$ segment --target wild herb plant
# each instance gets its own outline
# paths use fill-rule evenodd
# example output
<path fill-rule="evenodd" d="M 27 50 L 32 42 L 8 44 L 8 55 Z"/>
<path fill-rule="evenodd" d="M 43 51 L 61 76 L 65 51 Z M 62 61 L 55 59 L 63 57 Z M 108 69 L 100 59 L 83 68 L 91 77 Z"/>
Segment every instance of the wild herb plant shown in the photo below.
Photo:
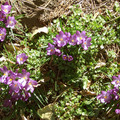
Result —
<path fill-rule="evenodd" d="M 29 39 L 31 35 L 29 32 L 29 34 L 24 32 L 25 36 L 20 36 L 23 38 L 19 42 L 21 48 L 14 53 L 9 52 L 9 51 L 4 45 L 3 53 L 0 54 L 8 60 L 0 62 L 2 69 L 4 65 L 10 70 L 15 72 L 16 69 L 19 68 L 21 74 L 22 76 L 21 70 L 26 68 L 26 71 L 30 73 L 32 79 L 40 82 L 41 86 L 38 88 L 36 88 L 31 97 L 25 102 L 21 100 L 18 100 L 13 108 L 11 108 L 15 110 L 13 115 L 10 119 L 16 114 L 25 113 L 29 114 L 33 118 L 38 118 L 37 114 L 37 110 L 41 108 L 50 103 L 55 103 L 55 119 L 59 119 L 63 120 L 68 119 L 83 119 L 94 116 L 98 118 L 99 114 L 104 116 L 103 109 L 107 111 L 109 109 L 109 105 L 107 106 L 97 101 L 96 97 L 102 90 L 105 91 L 110 90 L 112 76 L 117 76 L 119 72 L 120 65 L 119 64 L 119 57 L 120 35 L 120 23 L 118 22 L 119 18 L 119 8 L 117 3 L 115 3 L 114 11 L 116 12 L 116 17 L 108 10 L 106 10 L 106 14 L 102 15 L 98 13 L 94 15 L 92 14 L 86 14 L 75 5 L 72 9 L 72 15 L 68 16 L 63 15 L 61 18 L 54 20 L 52 26 L 48 27 L 49 31 L 48 34 L 40 35 L 38 40 L 37 36 L 32 39 Z M 81 47 L 78 42 L 77 38 L 80 34 L 86 33 L 84 35 L 91 39 L 91 44 L 86 51 L 87 47 Z M 2 83 L 1 88 L 4 92 L 0 91 L 1 93 L 0 98 L 3 102 L 7 94 L 10 87 Z M 17 56 L 18 55 L 24 53 L 28 56 L 27 62 L 23 64 L 21 57 Z M 62 39 L 67 38 L 65 35 L 69 36 L 69 42 L 61 43 Z M 54 42 L 58 43 L 58 47 L 51 45 Z M 80 40 L 81 44 L 83 44 L 85 40 Z M 74 44 L 72 43 L 72 39 L 77 42 Z M 30 107 L 34 102 L 35 106 Z M 19 58 L 16 65 L 16 56 L 18 60 Z M 4 74 L 0 73 L 1 77 Z M 98 98 L 105 97 L 104 95 Z M 5 107 L 3 110 L 7 111 Z M 57 48 L 60 47 L 61 51 Z M 22 80 L 22 84 L 25 84 Z M 61 53 L 62 57 L 59 56 Z M 61 40 L 60 36 L 62 36 Z M 84 38 L 87 39 L 87 37 Z"/>
<path fill-rule="evenodd" d="M 119 63 L 117 60 L 119 54 L 116 52 L 119 51 L 119 42 L 120 38 L 118 34 L 119 34 L 119 27 L 117 27 L 117 30 L 114 26 L 119 25 L 119 22 L 117 21 L 119 17 L 114 18 L 114 17 L 107 9 L 106 12 L 106 16 L 99 15 L 97 16 L 93 16 L 93 14 L 84 14 L 80 9 L 76 7 L 72 9 L 73 13 L 71 16 L 67 17 L 65 16 L 61 19 L 54 20 L 54 24 L 52 27 L 51 32 L 54 32 L 62 30 L 64 32 L 69 32 L 73 34 L 77 31 L 81 31 L 79 32 L 86 31 L 87 36 L 91 37 L 92 41 L 90 42 L 92 43 L 89 50 L 85 51 L 80 50 L 80 51 L 76 50 L 76 47 L 70 51 L 72 54 L 73 50 L 75 55 L 79 55 L 79 57 L 77 56 L 74 63 L 73 64 L 71 63 L 75 60 L 74 59 L 70 62 L 62 61 L 63 60 L 58 57 L 59 58 L 52 58 L 52 64 L 55 64 L 58 68 L 57 67 L 58 72 L 58 76 L 55 76 L 55 80 L 57 77 L 57 83 L 61 82 L 67 86 L 72 88 L 73 89 L 81 90 L 82 92 L 82 89 L 88 90 L 88 88 L 93 91 L 94 91 L 98 94 L 102 90 L 109 90 L 110 82 L 112 81 L 111 77 L 119 73 Z M 69 100 L 68 104 L 72 104 L 71 107 L 66 105 L 65 100 L 66 94 L 63 99 L 56 104 L 56 114 L 59 119 L 65 119 L 77 117 L 78 118 L 84 116 L 84 111 L 82 116 L 82 112 L 81 113 L 80 111 L 78 116 L 74 113 L 78 110 L 74 109 L 74 105 L 77 107 L 81 108 L 83 111 L 83 107 L 82 103 L 81 106 L 75 104 L 76 103 L 71 101 L 73 100 Z M 98 105 L 96 100 L 96 104 L 96 105 L 92 104 L 90 104 L 90 106 L 85 105 L 87 108 L 92 107 L 96 107 L 93 109 L 93 113 L 89 114 L 89 110 L 86 111 L 86 115 L 85 116 L 98 115 L 102 108 L 100 107 L 101 105 L 99 104 L 99 109 L 96 114 L 96 112 L 95 112 L 97 105 Z M 85 97 L 87 93 L 88 95 L 89 96 L 84 98 L 84 94 L 83 96 L 84 100 L 87 100 L 92 93 L 91 91 L 91 94 L 86 92 L 85 93 Z M 92 83 L 90 87 L 88 87 L 89 81 Z M 68 95 L 69 98 L 72 98 L 72 95 Z M 110 21 L 111 19 L 116 20 L 114 21 Z M 115 48 L 111 47 L 115 45 Z M 53 39 L 56 36 L 54 35 Z M 96 99 L 93 96 L 94 100 Z M 107 17 L 108 19 L 105 18 Z M 60 85 L 58 88 L 59 89 Z"/>

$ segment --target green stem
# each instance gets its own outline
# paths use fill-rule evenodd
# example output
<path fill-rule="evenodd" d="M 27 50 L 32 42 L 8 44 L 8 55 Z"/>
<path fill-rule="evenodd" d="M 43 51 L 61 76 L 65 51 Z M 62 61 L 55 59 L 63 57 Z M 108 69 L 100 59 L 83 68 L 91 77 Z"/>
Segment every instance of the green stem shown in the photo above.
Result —
<path fill-rule="evenodd" d="M 11 39 L 10 38 L 11 44 L 12 46 L 15 52 L 16 52 L 16 48 L 15 48 L 14 44 L 13 44 Z M 13 31 L 14 30 L 10 29 L 14 40 L 15 40 L 14 36 Z M 18 53 L 16 53 L 16 54 L 17 54 Z"/>

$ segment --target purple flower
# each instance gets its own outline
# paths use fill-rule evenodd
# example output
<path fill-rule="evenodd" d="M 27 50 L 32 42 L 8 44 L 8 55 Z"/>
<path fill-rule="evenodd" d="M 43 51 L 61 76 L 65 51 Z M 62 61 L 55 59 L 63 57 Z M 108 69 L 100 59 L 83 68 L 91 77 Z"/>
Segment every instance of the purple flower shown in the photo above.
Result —
<path fill-rule="evenodd" d="M 66 60 L 64 61 L 68 60 L 68 56 L 67 55 L 64 55 L 62 56 L 63 60 Z"/>
<path fill-rule="evenodd" d="M 1 27 L 0 28 L 0 41 L 4 41 L 4 40 L 6 36 L 6 29 Z"/>
<path fill-rule="evenodd" d="M 20 99 L 21 97 L 21 92 L 15 93 L 17 92 L 13 92 L 11 95 L 11 99 L 12 101 L 16 101 Z"/>
<path fill-rule="evenodd" d="M 4 100 L 3 106 L 6 107 L 10 107 L 11 109 L 12 105 L 12 101 L 9 99 L 5 99 L 7 100 Z"/>
<path fill-rule="evenodd" d="M 4 21 L 6 17 L 6 15 L 2 12 L 0 10 L 0 21 Z"/>
<path fill-rule="evenodd" d="M 4 72 L 4 76 L 8 76 L 9 72 L 10 72 L 5 65 L 2 69 L 1 67 L 0 70 L 3 74 Z"/>
<path fill-rule="evenodd" d="M 0 77 L 0 83 L 2 83 L 6 84 L 6 80 L 7 76 L 6 78 L 4 75 Z"/>
<path fill-rule="evenodd" d="M 86 50 L 87 50 L 90 45 L 91 47 L 91 43 L 89 42 L 91 42 L 91 38 L 87 38 L 82 40 L 82 45 L 81 45 L 85 51 Z"/>
<path fill-rule="evenodd" d="M 116 109 L 115 112 L 116 114 L 120 114 L 120 109 Z"/>
<path fill-rule="evenodd" d="M 12 94 L 13 92 L 18 93 L 20 90 L 21 86 L 19 82 L 17 81 L 13 81 L 13 83 L 14 84 L 10 85 L 9 93 Z"/>
<path fill-rule="evenodd" d="M 111 98 L 112 100 L 111 92 L 109 91 L 105 92 L 107 91 L 101 91 L 101 94 L 97 96 L 97 99 L 100 99 L 101 103 L 106 103 L 110 102 Z"/>
<path fill-rule="evenodd" d="M 85 40 L 87 37 L 85 31 L 81 31 L 83 32 L 81 33 L 78 31 L 76 31 L 77 39 L 77 45 L 82 44 L 82 40 Z"/>
<path fill-rule="evenodd" d="M 114 100 L 118 100 L 119 98 L 119 94 L 118 96 L 119 89 L 118 88 L 114 88 L 110 90 L 109 89 L 110 93 L 114 96 L 113 98 Z"/>
<path fill-rule="evenodd" d="M 55 55 L 60 56 L 61 56 L 62 52 L 58 49 L 55 49 Z"/>
<path fill-rule="evenodd" d="M 114 76 L 112 77 L 113 81 L 112 80 L 111 84 L 115 85 L 113 86 L 118 88 L 120 85 L 120 75 L 117 76 L 119 77 Z"/>
<path fill-rule="evenodd" d="M 30 73 L 25 70 L 24 68 L 22 71 L 22 75 L 20 72 L 18 75 L 19 78 L 18 81 L 20 84 L 22 89 L 24 86 L 25 86 L 28 81 L 30 74 Z"/>
<path fill-rule="evenodd" d="M 12 17 L 9 16 L 6 23 L 6 27 L 8 28 L 12 28 L 13 29 L 16 23 L 16 21 L 13 15 Z"/>
<path fill-rule="evenodd" d="M 54 45 L 53 45 L 49 43 L 48 44 L 48 48 L 46 49 L 47 51 L 47 55 L 51 55 L 55 54 L 55 49 Z"/>
<path fill-rule="evenodd" d="M 1 11 L 5 14 L 9 14 L 10 10 L 11 12 L 11 7 L 12 6 L 8 5 L 7 1 L 4 5 L 1 5 Z"/>
<path fill-rule="evenodd" d="M 68 61 L 72 61 L 73 59 L 73 58 L 70 54 L 68 57 Z"/>
<path fill-rule="evenodd" d="M 67 41 L 69 41 L 69 40 L 71 36 L 72 35 L 68 32 L 65 32 L 66 38 L 67 36 Z"/>
<path fill-rule="evenodd" d="M 18 78 L 18 73 L 15 73 L 18 71 L 14 72 L 10 70 L 9 73 L 9 75 L 11 76 L 7 77 L 6 82 L 6 84 L 11 86 L 13 84 L 13 80 L 14 82 L 17 76 Z"/>
<path fill-rule="evenodd" d="M 11 77 L 7 77 L 6 82 L 7 85 L 12 85 L 14 80 L 15 80 L 16 77 L 14 76 L 9 76 Z"/>
<path fill-rule="evenodd" d="M 14 78 L 18 77 L 18 70 L 17 68 L 15 72 L 14 72 L 10 70 L 9 72 L 10 76 L 13 76 Z"/>
<path fill-rule="evenodd" d="M 17 54 L 16 60 L 19 65 L 23 64 L 27 59 L 29 57 L 25 55 L 27 54 L 23 53 L 18 55 Z"/>
<path fill-rule="evenodd" d="M 31 94 L 29 92 L 25 91 L 24 92 L 24 93 L 21 98 L 21 100 L 26 101 L 27 101 L 30 96 L 31 98 Z"/>
<path fill-rule="evenodd" d="M 69 44 L 74 46 L 75 44 L 76 46 L 77 40 L 77 36 L 75 34 L 71 36 L 69 40 Z"/>
<path fill-rule="evenodd" d="M 57 48 L 57 38 L 53 38 L 53 43 Z"/>
<path fill-rule="evenodd" d="M 34 90 L 34 87 L 38 84 L 37 81 L 33 80 L 29 78 L 29 80 L 26 85 L 25 88 L 26 91 L 31 91 L 32 94 Z"/>
<path fill-rule="evenodd" d="M 1 67 L 0 70 L 3 74 L 3 75 L 4 76 L 0 77 L 0 81 L 1 83 L 5 83 L 6 85 L 6 78 L 8 77 L 9 73 L 9 71 L 5 65 L 2 69 Z"/>
<path fill-rule="evenodd" d="M 55 44 L 59 47 L 64 47 L 67 43 L 68 42 L 67 39 L 66 35 L 62 32 L 64 31 L 60 31 L 58 36 L 57 34 L 56 37 L 57 38 L 53 38 L 54 42 L 54 44 Z"/>

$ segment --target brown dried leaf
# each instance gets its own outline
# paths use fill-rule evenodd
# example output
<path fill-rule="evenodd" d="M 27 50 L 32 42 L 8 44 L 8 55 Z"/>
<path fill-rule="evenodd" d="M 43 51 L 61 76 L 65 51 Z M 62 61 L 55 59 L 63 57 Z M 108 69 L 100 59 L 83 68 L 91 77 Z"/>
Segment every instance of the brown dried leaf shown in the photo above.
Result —
<path fill-rule="evenodd" d="M 20 50 L 20 48 L 17 48 L 20 46 L 17 44 L 12 44 L 14 45 L 10 44 L 5 44 L 6 49 L 11 52 L 15 51 L 15 49 L 18 50 Z"/>
<path fill-rule="evenodd" d="M 84 96 L 95 96 L 96 94 L 97 93 L 87 90 L 83 90 L 79 92 Z"/>
<path fill-rule="evenodd" d="M 39 28 L 33 31 L 33 32 L 30 39 L 31 39 L 37 34 L 42 32 L 47 34 L 48 32 L 48 28 L 46 27 L 41 27 L 43 28 Z"/>
<path fill-rule="evenodd" d="M 39 116 L 43 119 L 48 120 L 55 120 L 54 115 L 54 104 L 50 104 L 48 105 L 43 108 L 38 110 L 37 112 Z"/>

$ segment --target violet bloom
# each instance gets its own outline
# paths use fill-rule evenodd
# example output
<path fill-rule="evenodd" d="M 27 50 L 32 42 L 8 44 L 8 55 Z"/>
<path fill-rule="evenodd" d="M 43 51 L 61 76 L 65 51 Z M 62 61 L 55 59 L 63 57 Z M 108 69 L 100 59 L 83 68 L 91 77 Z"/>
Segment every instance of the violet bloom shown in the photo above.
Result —
<path fill-rule="evenodd" d="M 114 87 L 118 88 L 120 85 L 120 75 L 117 76 L 119 77 L 114 76 L 112 77 L 113 81 L 110 83 L 114 85 Z"/>
<path fill-rule="evenodd" d="M 77 40 L 77 36 L 75 34 L 71 36 L 69 40 L 69 44 L 74 46 L 75 44 L 76 46 Z"/>
<path fill-rule="evenodd" d="M 47 51 L 47 55 L 51 55 L 55 54 L 55 46 L 49 43 L 48 44 L 48 48 L 46 49 Z"/>
<path fill-rule="evenodd" d="M 77 39 L 77 45 L 82 44 L 82 40 L 85 40 L 87 37 L 85 31 L 82 31 L 81 33 L 78 31 L 76 31 Z"/>
<path fill-rule="evenodd" d="M 4 72 L 4 76 L 8 76 L 9 72 L 10 72 L 5 65 L 2 69 L 1 67 L 0 70 L 3 74 Z"/>
<path fill-rule="evenodd" d="M 6 29 L 1 27 L 0 28 L 0 41 L 4 41 L 4 40 L 6 36 Z"/>
<path fill-rule="evenodd" d="M 11 95 L 11 99 L 12 101 L 16 101 L 20 99 L 21 97 L 21 92 L 15 93 L 17 92 L 13 92 Z"/>
<path fill-rule="evenodd" d="M 3 75 L 4 76 L 0 77 L 0 81 L 1 83 L 5 83 L 6 85 L 6 78 L 8 77 L 9 73 L 9 71 L 5 65 L 2 69 L 1 67 L 0 70 L 3 74 Z"/>
<path fill-rule="evenodd" d="M 6 23 L 6 27 L 8 28 L 12 28 L 13 29 L 16 23 L 16 21 L 13 15 L 12 17 L 10 16 L 9 16 Z"/>
<path fill-rule="evenodd" d="M 18 75 L 18 79 L 19 77 L 18 81 L 20 84 L 22 89 L 24 87 L 28 81 L 30 74 L 31 73 L 27 72 L 24 68 L 22 71 L 22 75 L 20 72 Z"/>
<path fill-rule="evenodd" d="M 109 103 L 112 98 L 111 93 L 110 91 L 105 92 L 107 91 L 101 91 L 101 94 L 97 96 L 97 99 L 100 99 L 101 103 Z"/>
<path fill-rule="evenodd" d="M 11 109 L 12 105 L 12 101 L 9 99 L 5 99 L 7 100 L 4 100 L 3 106 L 6 107 L 10 107 Z"/>
<path fill-rule="evenodd" d="M 20 91 L 21 87 L 20 83 L 17 81 L 13 81 L 12 85 L 10 85 L 9 93 L 12 94 L 13 92 L 18 93 Z"/>
<path fill-rule="evenodd" d="M 67 39 L 66 35 L 62 32 L 64 31 L 60 31 L 59 33 L 60 34 L 55 36 L 57 37 L 52 40 L 54 40 L 54 44 L 55 44 L 59 47 L 64 47 L 67 43 L 68 42 Z"/>
<path fill-rule="evenodd" d="M 0 11 L 0 21 L 4 21 L 6 17 L 4 13 Z"/>
<path fill-rule="evenodd" d="M 14 72 L 10 70 L 9 72 L 10 76 L 14 76 L 14 78 L 18 77 L 18 70 L 17 68 L 15 72 Z"/>
<path fill-rule="evenodd" d="M 118 100 L 119 98 L 119 94 L 118 96 L 119 89 L 118 88 L 114 88 L 108 91 L 112 92 L 110 93 L 113 94 L 114 97 L 113 98 L 114 100 Z"/>
<path fill-rule="evenodd" d="M 0 83 L 2 83 L 6 84 L 7 79 L 6 81 L 7 76 L 6 78 L 4 75 L 0 77 Z"/>
<path fill-rule="evenodd" d="M 72 35 L 68 32 L 65 32 L 66 38 L 67 36 L 67 41 L 69 41 L 69 40 L 71 36 Z"/>
<path fill-rule="evenodd" d="M 13 80 L 14 82 L 16 77 L 14 76 L 9 76 L 11 77 L 7 77 L 6 82 L 7 85 L 12 85 L 13 84 Z"/>
<path fill-rule="evenodd" d="M 31 98 L 31 94 L 29 92 L 25 91 L 24 92 L 24 93 L 21 98 L 21 100 L 26 101 L 27 101 L 30 96 Z"/>
<path fill-rule="evenodd" d="M 120 114 L 120 109 L 116 109 L 115 112 L 116 114 Z"/>
<path fill-rule="evenodd" d="M 53 38 L 53 43 L 55 47 L 59 47 L 57 45 L 57 38 Z"/>
<path fill-rule="evenodd" d="M 5 14 L 9 14 L 11 10 L 11 6 L 9 5 L 8 5 L 7 1 L 4 5 L 1 5 L 1 11 Z"/>
<path fill-rule="evenodd" d="M 19 65 L 23 64 L 27 59 L 29 57 L 25 55 L 27 54 L 23 53 L 18 55 L 17 54 L 16 60 Z"/>
<path fill-rule="evenodd" d="M 32 94 L 34 90 L 34 87 L 38 84 L 37 81 L 33 80 L 29 78 L 29 80 L 26 85 L 25 88 L 26 91 L 31 91 Z"/>
<path fill-rule="evenodd" d="M 64 55 L 62 56 L 63 60 L 66 60 L 64 61 L 68 60 L 68 56 L 67 55 Z"/>
<path fill-rule="evenodd" d="M 55 55 L 60 56 L 61 56 L 62 52 L 58 49 L 55 49 Z"/>
<path fill-rule="evenodd" d="M 9 77 L 6 78 L 6 84 L 11 86 L 13 84 L 13 80 L 14 82 L 17 76 L 18 78 L 18 75 L 16 74 L 19 74 L 10 70 L 9 73 Z"/>
<path fill-rule="evenodd" d="M 91 47 L 91 43 L 89 42 L 91 42 L 91 38 L 87 38 L 83 40 L 82 41 L 82 45 L 81 45 L 85 51 L 86 50 L 87 50 L 90 45 Z"/>
<path fill-rule="evenodd" d="M 68 57 L 68 61 L 72 61 L 73 59 L 73 58 L 70 54 Z"/>
<path fill-rule="evenodd" d="M 3 4 L 5 5 L 9 5 L 9 3 L 7 2 L 5 3 Z"/>

